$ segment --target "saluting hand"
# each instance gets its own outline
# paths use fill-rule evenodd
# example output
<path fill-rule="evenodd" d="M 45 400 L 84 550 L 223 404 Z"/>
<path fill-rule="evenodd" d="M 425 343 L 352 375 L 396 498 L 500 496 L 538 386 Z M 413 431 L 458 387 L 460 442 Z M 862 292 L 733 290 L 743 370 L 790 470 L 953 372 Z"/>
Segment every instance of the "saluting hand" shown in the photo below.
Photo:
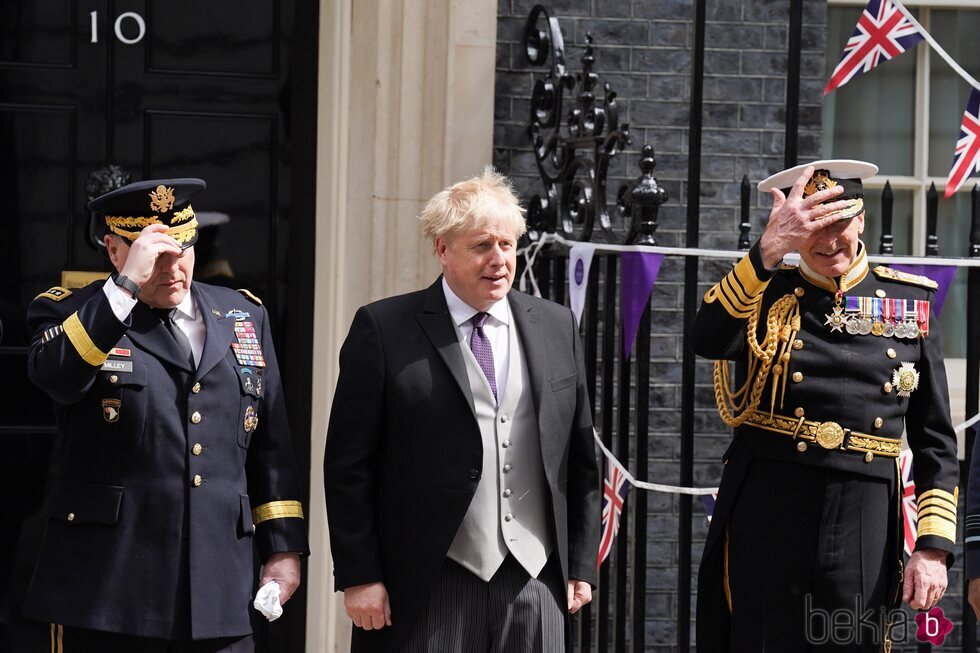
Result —
<path fill-rule="evenodd" d="M 171 237 L 165 234 L 168 228 L 165 224 L 150 224 L 142 230 L 139 237 L 130 245 L 129 253 L 124 266 L 120 273 L 141 286 L 149 280 L 153 273 L 156 262 L 161 254 L 172 254 L 177 257 L 181 256 L 182 251 L 176 241 Z"/>
<path fill-rule="evenodd" d="M 368 630 L 380 629 L 392 625 L 390 604 L 386 589 L 382 581 L 349 587 L 344 590 L 344 603 L 347 614 L 352 619 L 355 626 Z"/>
<path fill-rule="evenodd" d="M 301 570 L 299 555 L 295 553 L 286 552 L 271 554 L 266 560 L 261 570 L 259 588 L 270 582 L 275 580 L 280 586 L 280 604 L 284 606 L 298 588 L 300 584 Z"/>
<path fill-rule="evenodd" d="M 794 184 L 787 197 L 780 189 L 771 189 L 774 201 L 767 226 L 759 243 L 764 265 L 769 269 L 774 269 L 787 254 L 798 249 L 812 234 L 835 222 L 837 217 L 827 215 L 848 206 L 847 200 L 821 204 L 842 193 L 844 188 L 838 185 L 803 198 L 803 192 L 814 171 L 813 166 L 808 166 Z"/>

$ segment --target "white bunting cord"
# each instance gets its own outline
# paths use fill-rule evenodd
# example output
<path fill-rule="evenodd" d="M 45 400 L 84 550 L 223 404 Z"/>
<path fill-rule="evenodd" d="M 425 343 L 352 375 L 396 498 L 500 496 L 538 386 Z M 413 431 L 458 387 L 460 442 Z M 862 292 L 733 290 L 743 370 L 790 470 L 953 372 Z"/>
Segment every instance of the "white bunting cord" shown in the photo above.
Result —
<path fill-rule="evenodd" d="M 921 25 L 902 3 L 898 0 L 891 0 L 899 10 L 916 28 L 928 44 L 960 77 L 974 88 L 980 91 L 980 83 L 965 71 L 933 38 Z"/>
<path fill-rule="evenodd" d="M 660 484 L 638 481 L 606 447 L 594 429 L 594 437 L 595 441 L 606 457 L 613 461 L 615 465 L 621 469 L 627 481 L 634 487 L 647 490 L 668 493 L 691 495 L 708 495 L 717 493 L 718 488 L 695 488 Z"/>
<path fill-rule="evenodd" d="M 971 418 L 957 426 L 954 430 L 957 433 L 964 431 L 980 421 L 980 412 Z"/>

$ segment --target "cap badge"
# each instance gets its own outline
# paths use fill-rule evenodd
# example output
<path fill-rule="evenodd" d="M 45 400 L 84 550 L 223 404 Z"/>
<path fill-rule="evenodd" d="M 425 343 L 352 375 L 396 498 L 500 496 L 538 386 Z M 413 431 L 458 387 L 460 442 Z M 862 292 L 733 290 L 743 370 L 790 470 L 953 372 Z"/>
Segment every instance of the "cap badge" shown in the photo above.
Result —
<path fill-rule="evenodd" d="M 820 169 L 815 171 L 804 190 L 804 197 L 807 197 L 817 192 L 835 187 L 839 184 L 829 176 L 829 170 Z"/>
<path fill-rule="evenodd" d="M 149 196 L 151 200 L 150 209 L 157 213 L 163 213 L 172 209 L 175 201 L 174 190 L 163 185 L 159 185 L 154 191 L 150 191 Z"/>

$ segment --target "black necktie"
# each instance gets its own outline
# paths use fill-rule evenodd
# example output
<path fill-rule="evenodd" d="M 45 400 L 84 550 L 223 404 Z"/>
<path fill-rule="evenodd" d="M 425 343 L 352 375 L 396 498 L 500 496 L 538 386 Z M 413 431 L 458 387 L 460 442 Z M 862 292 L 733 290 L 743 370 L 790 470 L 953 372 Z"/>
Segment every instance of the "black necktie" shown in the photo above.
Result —
<path fill-rule="evenodd" d="M 177 307 L 170 309 L 153 309 L 176 342 L 179 348 L 189 363 L 192 370 L 196 368 L 192 347 L 186 335 L 176 322 Z"/>

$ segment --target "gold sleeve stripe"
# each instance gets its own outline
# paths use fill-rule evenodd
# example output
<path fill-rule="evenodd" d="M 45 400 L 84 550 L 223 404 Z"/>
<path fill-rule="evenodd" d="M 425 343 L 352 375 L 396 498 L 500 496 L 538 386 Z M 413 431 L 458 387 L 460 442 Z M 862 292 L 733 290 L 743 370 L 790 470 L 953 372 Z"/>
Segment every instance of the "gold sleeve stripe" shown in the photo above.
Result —
<path fill-rule="evenodd" d="M 917 505 L 920 511 L 924 508 L 930 506 L 934 506 L 955 512 L 956 508 L 956 505 L 944 499 L 934 496 L 925 499 L 917 501 Z"/>
<path fill-rule="evenodd" d="M 917 534 L 920 538 L 924 536 L 933 535 L 938 536 L 951 541 L 955 541 L 956 531 L 955 524 L 946 519 L 937 517 L 933 515 L 928 515 L 919 519 Z"/>
<path fill-rule="evenodd" d="M 284 501 L 275 501 L 260 505 L 252 510 L 252 520 L 255 525 L 272 519 L 291 518 L 305 519 L 300 501 L 290 500 Z"/>
<path fill-rule="evenodd" d="M 734 272 L 748 295 L 753 297 L 763 292 L 769 281 L 763 281 L 758 278 L 749 256 L 745 255 L 738 263 L 735 267 Z"/>
<path fill-rule="evenodd" d="M 921 519 L 925 516 L 931 515 L 948 520 L 955 524 L 956 522 L 956 513 L 947 509 L 936 506 L 931 506 L 924 509 L 919 506 L 917 514 L 919 519 Z"/>
<path fill-rule="evenodd" d="M 724 293 L 719 291 L 719 284 L 711 288 L 705 296 L 704 301 L 710 304 L 716 300 L 720 300 L 724 308 L 729 314 L 738 319 L 747 319 L 753 312 L 751 307 L 746 309 L 741 309 L 732 304 L 728 297 Z"/>
<path fill-rule="evenodd" d="M 93 366 L 101 366 L 108 358 L 108 354 L 99 350 L 89 336 L 79 319 L 76 311 L 63 323 L 64 332 L 72 343 L 79 355 L 84 361 Z"/>
<path fill-rule="evenodd" d="M 744 291 L 731 274 L 721 281 L 720 288 L 732 302 L 732 304 L 746 306 L 752 304 L 755 299 L 745 295 Z"/>
<path fill-rule="evenodd" d="M 928 499 L 933 497 L 944 500 L 955 506 L 957 499 L 954 494 L 940 489 L 933 489 L 922 493 L 922 494 L 917 497 L 917 501 L 920 503 Z"/>

